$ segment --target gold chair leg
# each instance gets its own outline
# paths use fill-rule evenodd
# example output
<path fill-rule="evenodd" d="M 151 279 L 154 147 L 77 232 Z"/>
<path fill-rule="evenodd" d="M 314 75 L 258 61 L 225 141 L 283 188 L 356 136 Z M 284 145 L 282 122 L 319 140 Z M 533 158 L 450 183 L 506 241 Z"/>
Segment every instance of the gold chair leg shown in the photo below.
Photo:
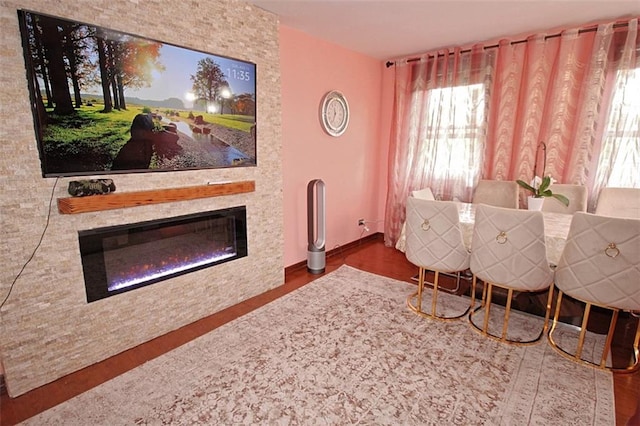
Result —
<path fill-rule="evenodd" d="M 554 284 L 552 283 L 549 289 L 549 290 L 546 307 L 544 324 L 543 329 L 543 334 L 547 334 L 549 327 L 549 322 L 552 305 L 553 300 L 554 288 Z"/>
<path fill-rule="evenodd" d="M 638 321 L 633 349 L 634 355 L 633 363 L 621 368 L 617 368 L 612 365 L 607 367 L 606 362 L 611 350 L 612 342 L 619 315 L 619 310 L 604 307 L 612 312 L 612 316 L 609 327 L 603 347 L 603 351 L 599 363 L 594 360 L 587 360 L 582 358 L 582 354 L 592 304 L 587 302 L 582 301 L 585 305 L 581 323 L 577 346 L 575 352 L 570 352 L 560 347 L 554 339 L 554 334 L 556 330 L 563 297 L 563 292 L 558 289 L 558 294 L 554 316 L 547 337 L 551 347 L 561 355 L 577 363 L 601 369 L 605 369 L 622 373 L 628 373 L 636 371 L 640 368 L 640 352 L 639 348 L 640 340 L 640 320 Z"/>
<path fill-rule="evenodd" d="M 610 327 L 609 328 L 604 346 L 600 364 L 601 369 L 606 367 L 606 360 L 610 350 L 617 322 L 619 311 L 615 309 L 612 316 L 610 323 Z"/>
<path fill-rule="evenodd" d="M 583 319 L 579 336 L 578 344 L 575 356 L 577 359 L 581 359 L 581 355 L 584 343 L 584 339 L 586 334 L 588 321 L 590 313 L 591 307 L 591 303 L 586 303 L 585 308 L 583 315 Z"/>
<path fill-rule="evenodd" d="M 474 273 L 472 280 L 471 297 L 470 308 L 471 312 L 474 308 L 475 304 L 475 300 L 476 282 L 476 277 Z"/>
<path fill-rule="evenodd" d="M 487 290 L 488 288 L 487 283 L 484 283 L 483 281 L 483 286 L 482 297 L 481 306 L 484 307 L 486 303 L 487 294 Z"/>
<path fill-rule="evenodd" d="M 459 319 L 467 315 L 470 309 L 468 306 L 461 314 L 454 316 L 441 316 L 437 315 L 438 292 L 442 291 L 439 285 L 440 271 L 434 271 L 434 278 L 431 311 L 428 308 L 423 311 L 422 304 L 422 300 L 425 288 L 427 274 L 428 270 L 424 268 L 419 268 L 417 291 L 408 296 L 406 302 L 409 309 L 419 315 L 430 318 L 446 321 Z"/>
<path fill-rule="evenodd" d="M 543 325 L 535 338 L 528 340 L 517 340 L 509 338 L 509 324 L 513 307 L 513 301 L 516 290 L 512 288 L 497 286 L 507 291 L 506 303 L 505 303 L 502 327 L 502 332 L 493 333 L 489 331 L 493 293 L 493 289 L 496 284 L 489 282 L 483 282 L 483 289 L 482 300 L 478 308 L 475 307 L 475 299 L 472 294 L 472 303 L 468 317 L 470 323 L 473 328 L 484 336 L 495 340 L 504 343 L 519 345 L 528 345 L 537 344 L 546 333 L 549 326 L 551 314 L 551 306 L 553 302 L 553 293 L 551 288 L 548 296 Z M 484 308 L 484 315 L 481 326 L 478 321 L 474 321 L 474 315 L 477 313 Z M 477 280 L 472 283 L 472 290 L 475 295 Z M 559 310 L 556 310 L 556 317 L 557 317 Z"/>
<path fill-rule="evenodd" d="M 485 283 L 486 298 L 483 296 L 485 310 L 485 314 L 483 328 L 483 332 L 486 336 L 488 333 L 488 325 L 490 312 L 492 293 L 492 283 Z"/>
<path fill-rule="evenodd" d="M 562 300 L 563 296 L 563 292 L 559 290 L 558 292 L 558 296 L 556 302 L 556 307 L 553 318 L 553 322 L 551 328 L 551 332 L 554 331 L 558 323 L 559 315 L 561 308 Z"/>
<path fill-rule="evenodd" d="M 507 337 L 508 325 L 509 318 L 511 310 L 512 299 L 513 295 L 513 289 L 509 288 L 508 290 L 507 301 L 505 308 L 505 312 L 503 322 L 502 336 L 500 340 L 505 341 Z"/>
<path fill-rule="evenodd" d="M 422 303 L 422 294 L 424 286 L 424 268 L 420 267 L 419 270 L 419 274 L 418 289 L 416 305 L 418 313 L 422 311 L 421 305 Z"/>
<path fill-rule="evenodd" d="M 633 349 L 635 358 L 634 359 L 634 364 L 632 368 L 637 368 L 640 364 L 640 347 L 639 349 L 640 343 L 640 315 L 638 318 L 638 322 L 636 330 L 636 336 L 635 336 Z"/>
<path fill-rule="evenodd" d="M 432 295 L 432 305 L 431 309 L 433 317 L 437 317 L 436 312 L 437 301 L 438 291 L 439 273 L 438 271 L 434 271 L 434 279 Z"/>

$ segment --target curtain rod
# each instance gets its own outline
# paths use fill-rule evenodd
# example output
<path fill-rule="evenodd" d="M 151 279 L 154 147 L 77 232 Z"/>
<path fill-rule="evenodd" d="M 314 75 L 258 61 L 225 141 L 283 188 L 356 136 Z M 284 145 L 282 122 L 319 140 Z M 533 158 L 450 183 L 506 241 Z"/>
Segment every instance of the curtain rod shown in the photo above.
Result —
<path fill-rule="evenodd" d="M 595 27 L 591 27 L 578 30 L 578 34 L 596 31 L 598 26 L 593 26 Z M 554 34 L 552 34 L 544 37 L 544 41 L 545 40 L 562 36 L 562 32 Z M 627 21 L 622 23 L 617 23 L 613 25 L 613 29 L 628 26 Z M 528 39 L 523 39 L 510 42 L 510 45 L 525 43 L 529 41 Z M 422 57 L 414 57 L 406 60 L 407 63 L 420 61 Z M 387 61 L 385 65 L 388 68 L 395 65 L 397 61 Z M 499 47 L 499 44 L 492 44 L 494 45 L 484 46 L 483 49 L 490 49 Z M 469 48 L 460 51 L 460 53 L 467 53 L 473 50 Z M 434 57 L 436 54 L 427 54 L 427 56 Z M 438 54 L 439 57 L 444 56 L 443 54 Z M 451 48 L 447 48 L 447 50 Z"/>

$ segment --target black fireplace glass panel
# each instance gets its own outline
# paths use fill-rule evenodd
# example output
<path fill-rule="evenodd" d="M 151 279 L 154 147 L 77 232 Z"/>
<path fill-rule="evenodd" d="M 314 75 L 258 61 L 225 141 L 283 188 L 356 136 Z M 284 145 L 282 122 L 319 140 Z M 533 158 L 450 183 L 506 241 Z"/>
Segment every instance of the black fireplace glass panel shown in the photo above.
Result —
<path fill-rule="evenodd" d="M 246 208 L 243 206 L 139 223 L 79 231 L 79 242 L 87 297 L 87 301 L 91 302 L 184 274 L 247 256 L 246 219 Z"/>

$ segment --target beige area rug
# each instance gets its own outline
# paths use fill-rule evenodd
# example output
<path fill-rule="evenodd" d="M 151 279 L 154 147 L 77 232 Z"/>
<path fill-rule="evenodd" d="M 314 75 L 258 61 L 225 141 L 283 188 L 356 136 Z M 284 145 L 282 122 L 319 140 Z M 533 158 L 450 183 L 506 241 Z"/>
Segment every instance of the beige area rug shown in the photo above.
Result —
<path fill-rule="evenodd" d="M 483 337 L 472 330 L 466 321 L 438 322 L 420 317 L 410 312 L 404 302 L 416 286 L 343 266 L 302 288 L 116 378 L 24 422 L 28 425 L 196 425 L 266 424 L 337 425 L 357 424 L 424 425 L 611 425 L 615 423 L 612 374 L 573 363 L 556 354 L 545 341 L 530 347 L 508 346 Z"/>

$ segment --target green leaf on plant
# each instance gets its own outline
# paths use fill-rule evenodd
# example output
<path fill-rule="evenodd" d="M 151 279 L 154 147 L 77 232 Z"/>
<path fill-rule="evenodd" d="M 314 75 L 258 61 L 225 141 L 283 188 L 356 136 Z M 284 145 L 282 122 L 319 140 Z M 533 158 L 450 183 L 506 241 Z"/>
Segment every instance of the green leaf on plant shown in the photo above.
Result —
<path fill-rule="evenodd" d="M 551 196 L 559 201 L 563 204 L 568 207 L 569 205 L 569 200 L 566 196 L 559 194 L 551 194 Z"/>
<path fill-rule="evenodd" d="M 538 189 L 539 194 L 545 193 L 548 189 L 551 183 L 551 178 L 550 176 L 546 176 L 542 178 L 542 181 L 539 188 Z M 550 192 L 549 195 L 544 195 L 547 196 L 551 196 Z"/>
<path fill-rule="evenodd" d="M 525 182 L 521 180 L 519 180 L 515 181 L 522 187 L 534 193 L 535 195 L 535 190 L 532 186 Z"/>

